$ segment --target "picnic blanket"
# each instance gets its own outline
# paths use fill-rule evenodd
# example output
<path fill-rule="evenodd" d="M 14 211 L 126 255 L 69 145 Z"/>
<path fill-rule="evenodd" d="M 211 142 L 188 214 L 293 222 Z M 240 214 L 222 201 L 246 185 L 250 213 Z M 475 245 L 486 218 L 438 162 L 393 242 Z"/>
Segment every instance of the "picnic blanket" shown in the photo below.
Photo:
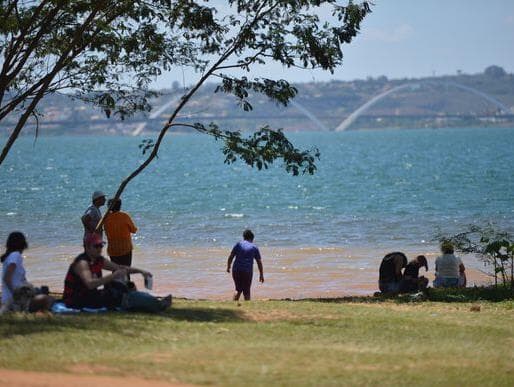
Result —
<path fill-rule="evenodd" d="M 57 301 L 52 305 L 51 312 L 55 314 L 74 314 L 82 312 L 91 313 L 101 313 L 106 312 L 109 310 L 108 309 L 104 307 L 100 308 L 84 308 L 80 309 L 68 308 L 63 302 Z"/>

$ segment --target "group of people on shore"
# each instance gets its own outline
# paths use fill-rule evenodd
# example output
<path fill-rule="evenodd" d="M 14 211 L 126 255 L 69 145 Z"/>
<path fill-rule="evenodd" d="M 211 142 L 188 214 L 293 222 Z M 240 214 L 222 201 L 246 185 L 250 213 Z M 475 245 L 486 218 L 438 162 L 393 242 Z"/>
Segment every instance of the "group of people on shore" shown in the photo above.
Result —
<path fill-rule="evenodd" d="M 135 285 L 130 279 L 130 274 L 140 274 L 144 277 L 145 288 L 152 289 L 153 276 L 150 272 L 132 266 L 132 234 L 137 233 L 137 228 L 129 214 L 121 211 L 122 199 L 113 199 L 108 202 L 109 211 L 101 224 L 102 213 L 100 208 L 106 204 L 106 195 L 99 190 L 92 193 L 91 204 L 80 218 L 84 227 L 83 244 L 84 251 L 75 258 L 70 265 L 65 276 L 62 302 L 67 308 L 78 309 L 96 309 L 101 308 L 153 312 L 163 311 L 172 304 L 172 295 L 161 298 L 157 298 L 146 292 L 138 291 Z M 5 253 L 1 256 L 2 268 L 2 299 L 0 314 L 9 311 L 27 311 L 32 312 L 49 310 L 56 301 L 50 295 L 47 287 L 36 288 L 27 281 L 22 255 L 24 250 L 28 248 L 28 243 L 23 233 L 17 231 L 11 233 L 7 239 Z M 242 293 L 246 301 L 252 299 L 250 293 L 253 271 L 253 261 L 255 260 L 259 269 L 259 282 L 264 282 L 263 266 L 259 250 L 253 242 L 255 236 L 250 229 L 243 232 L 243 240 L 235 245 L 227 260 L 227 272 L 231 272 L 235 287 L 234 300 L 238 301 Z M 102 256 L 102 250 L 105 244 L 103 238 L 104 230 L 108 241 L 107 251 L 109 260 Z M 109 275 L 103 275 L 103 270 L 110 271 Z"/>
<path fill-rule="evenodd" d="M 428 278 L 419 275 L 419 270 L 423 267 L 428 271 L 428 263 L 425 256 L 420 255 L 409 262 L 404 252 L 393 252 L 386 255 L 382 261 L 379 270 L 379 288 L 381 292 L 386 294 L 409 293 L 421 291 L 428 287 L 429 282 Z M 461 259 L 454 255 L 454 247 L 450 241 L 442 241 L 441 248 L 442 255 L 436 258 L 435 265 L 435 278 L 432 285 L 436 288 L 461 287 L 466 287 L 466 280 L 465 267 Z"/>
<path fill-rule="evenodd" d="M 105 195 L 100 191 L 95 191 L 92 196 L 92 203 L 87 209 L 81 219 L 84 227 L 83 245 L 84 251 L 76 257 L 70 265 L 65 276 L 62 302 L 69 309 L 99 308 L 157 312 L 163 311 L 172 304 L 171 294 L 161 299 L 146 292 L 138 291 L 134 283 L 130 281 L 130 274 L 141 274 L 144 278 L 146 287 L 151 290 L 152 276 L 150 272 L 132 266 L 132 246 L 131 235 L 138 230 L 129 215 L 121 211 L 121 200 L 117 199 L 109 203 L 111 209 L 105 217 L 103 225 L 99 225 L 102 215 L 100 209 L 106 202 Z M 32 312 L 49 310 L 55 301 L 49 294 L 48 288 L 44 287 L 38 288 L 27 282 L 22 253 L 29 246 L 23 233 L 17 231 L 11 233 L 7 239 L 5 253 L 1 256 L 2 268 L 2 302 L 0 313 L 8 311 L 27 311 Z M 104 229 L 107 235 L 109 260 L 102 256 L 102 250 L 105 244 L 103 237 Z M 104 276 L 102 270 L 110 271 L 112 273 Z"/>
<path fill-rule="evenodd" d="M 105 193 L 96 190 L 92 195 L 92 202 L 81 218 L 84 228 L 83 245 L 84 251 L 76 257 L 70 265 L 65 276 L 62 302 L 69 308 L 77 309 L 90 308 L 100 308 L 155 312 L 163 311 L 171 305 L 172 299 L 171 294 L 161 299 L 146 292 L 138 291 L 135 285 L 130 279 L 130 274 L 141 274 L 144 278 L 146 288 L 150 290 L 153 277 L 150 272 L 132 266 L 132 235 L 138 231 L 130 215 L 121 210 L 121 199 L 109 200 L 109 211 L 101 225 L 102 215 L 100 208 L 106 203 Z M 2 268 L 2 302 L 0 313 L 8 311 L 28 311 L 32 312 L 50 309 L 55 300 L 50 296 L 47 287 L 36 288 L 27 282 L 22 253 L 29 246 L 22 232 L 12 232 L 7 239 L 5 253 L 1 256 Z M 428 271 L 428 263 L 426 257 L 421 254 L 409 262 L 404 252 L 393 252 L 386 255 L 382 260 L 379 271 L 379 288 L 382 293 L 391 294 L 416 292 L 424 290 L 430 281 L 425 277 L 418 274 L 421 267 Z M 232 274 L 235 290 L 233 299 L 238 302 L 242 294 L 245 300 L 251 300 L 251 288 L 253 273 L 253 265 L 255 260 L 259 271 L 259 282 L 264 283 L 264 272 L 260 251 L 254 243 L 254 233 L 248 229 L 243 232 L 243 239 L 234 246 L 227 259 L 227 272 Z M 460 258 L 455 256 L 452 244 L 446 241 L 441 244 L 442 255 L 436 258 L 434 287 L 466 287 L 465 268 Z M 103 237 L 104 230 L 107 235 L 109 260 L 102 256 L 102 250 L 105 244 Z M 109 275 L 103 275 L 102 270 L 111 271 Z"/>

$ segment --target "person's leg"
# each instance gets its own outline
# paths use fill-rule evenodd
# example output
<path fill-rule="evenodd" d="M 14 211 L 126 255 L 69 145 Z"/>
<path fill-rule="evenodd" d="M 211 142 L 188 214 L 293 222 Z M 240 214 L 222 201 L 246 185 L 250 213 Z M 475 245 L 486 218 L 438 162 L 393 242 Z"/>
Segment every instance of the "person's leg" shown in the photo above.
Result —
<path fill-rule="evenodd" d="M 162 310 L 164 310 L 171 306 L 172 304 L 172 296 L 170 293 L 169 295 L 165 297 L 161 300 L 160 299 Z"/>
<path fill-rule="evenodd" d="M 95 289 L 88 292 L 88 294 L 84 295 L 79 298 L 73 300 L 71 304 L 66 306 L 73 308 L 79 309 L 86 308 L 94 308 L 92 309 L 106 308 L 113 309 L 118 306 L 108 292 Z"/>
<path fill-rule="evenodd" d="M 133 291 L 126 294 L 123 301 L 122 306 L 125 310 L 133 311 L 153 313 L 161 312 L 162 311 L 171 305 L 171 295 L 169 295 L 162 300 L 160 300 L 149 293 L 137 291 Z"/>
<path fill-rule="evenodd" d="M 240 291 L 235 291 L 233 296 L 233 300 L 235 301 L 239 301 L 240 297 L 242 292 Z"/>
<path fill-rule="evenodd" d="M 459 274 L 458 285 L 458 287 L 466 287 L 467 283 L 467 280 L 465 272 L 463 272 Z"/>
<path fill-rule="evenodd" d="M 128 252 L 130 253 L 120 256 L 110 256 L 110 260 L 116 264 L 130 267 L 132 262 L 132 251 Z M 130 281 L 130 275 L 127 275 L 128 281 Z"/>
<path fill-rule="evenodd" d="M 458 287 L 459 282 L 459 278 L 448 278 L 447 281 L 448 286 L 446 287 Z"/>
<path fill-rule="evenodd" d="M 55 300 L 53 297 L 43 294 L 38 294 L 31 299 L 29 306 L 29 312 L 47 311 L 50 310 Z"/>
<path fill-rule="evenodd" d="M 249 301 L 251 298 L 251 294 L 252 272 L 249 273 L 245 272 L 242 277 L 243 287 L 243 293 L 245 301 Z"/>
<path fill-rule="evenodd" d="M 380 289 L 382 293 L 389 295 L 393 295 L 399 292 L 400 288 L 400 282 L 383 282 L 379 283 L 379 289 Z"/>
<path fill-rule="evenodd" d="M 429 281 L 427 277 L 421 276 L 418 280 L 418 289 L 419 291 L 423 291 L 427 288 Z"/>
<path fill-rule="evenodd" d="M 444 277 L 437 277 L 434 281 L 434 287 L 448 288 L 457 287 L 458 285 L 458 278 Z"/>
<path fill-rule="evenodd" d="M 232 273 L 233 281 L 234 281 L 235 291 L 233 296 L 233 300 L 235 301 L 239 301 L 243 288 L 242 289 L 242 284 L 241 273 L 243 272 L 235 271 L 233 269 Z"/>
<path fill-rule="evenodd" d="M 129 253 L 124 255 L 118 256 L 110 256 L 111 261 L 115 263 L 120 265 L 129 266 L 130 268 L 132 261 L 132 251 Z"/>

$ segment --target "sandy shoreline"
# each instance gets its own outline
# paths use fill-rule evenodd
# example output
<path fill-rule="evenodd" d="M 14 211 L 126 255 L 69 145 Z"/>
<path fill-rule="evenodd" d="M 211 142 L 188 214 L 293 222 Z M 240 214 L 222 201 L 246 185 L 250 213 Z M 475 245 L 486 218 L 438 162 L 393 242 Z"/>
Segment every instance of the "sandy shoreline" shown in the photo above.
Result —
<path fill-rule="evenodd" d="M 369 295 L 377 291 L 378 269 L 382 257 L 387 251 L 369 248 L 321 247 L 261 247 L 265 274 L 265 284 L 259 284 L 254 277 L 253 292 L 253 299 L 277 299 L 290 298 L 294 299 L 318 297 L 338 297 L 354 295 Z M 154 294 L 163 295 L 170 293 L 179 298 L 219 300 L 230 299 L 233 287 L 231 276 L 225 270 L 229 248 L 209 247 L 202 248 L 182 247 L 159 248 L 135 247 L 133 265 L 152 271 L 154 275 Z M 33 246 L 25 252 L 25 263 L 28 279 L 36 285 L 48 285 L 53 292 L 62 292 L 63 280 L 69 264 L 80 251 L 77 246 Z M 463 260 L 467 268 L 468 286 L 487 284 L 491 279 L 482 272 L 483 266 L 475 257 L 465 256 Z M 425 246 L 415 251 L 403 250 L 410 259 L 419 254 L 427 255 L 429 263 L 429 270 L 426 274 L 422 268 L 421 273 L 433 281 L 434 262 L 437 255 L 437 250 Z M 141 276 L 134 276 L 134 280 L 139 288 L 143 288 Z"/>

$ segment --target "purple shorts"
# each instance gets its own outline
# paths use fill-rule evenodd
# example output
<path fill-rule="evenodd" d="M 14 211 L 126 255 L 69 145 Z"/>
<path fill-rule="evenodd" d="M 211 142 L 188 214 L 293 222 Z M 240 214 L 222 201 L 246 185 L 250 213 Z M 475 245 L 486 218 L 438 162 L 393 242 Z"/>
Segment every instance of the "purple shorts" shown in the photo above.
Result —
<path fill-rule="evenodd" d="M 235 287 L 237 292 L 243 292 L 244 295 L 250 295 L 250 291 L 252 280 L 253 273 L 251 272 L 239 271 L 232 271 L 232 276 L 234 281 Z"/>

